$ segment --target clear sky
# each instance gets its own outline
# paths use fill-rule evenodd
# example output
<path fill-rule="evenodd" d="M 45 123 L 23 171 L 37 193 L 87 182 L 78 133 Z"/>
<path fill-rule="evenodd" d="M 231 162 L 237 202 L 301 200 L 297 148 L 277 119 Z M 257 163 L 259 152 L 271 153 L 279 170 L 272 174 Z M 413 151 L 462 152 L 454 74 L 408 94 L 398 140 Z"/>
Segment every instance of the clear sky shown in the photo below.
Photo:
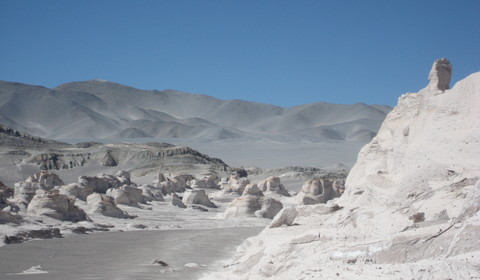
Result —
<path fill-rule="evenodd" d="M 406 92 L 415 92 L 426 86 L 428 73 L 435 58 L 446 57 L 452 62 L 454 69 L 453 83 L 480 69 L 480 0 L 421 0 L 403 1 L 369 0 L 340 1 L 300 0 L 296 1 L 164 0 L 147 1 L 97 0 L 0 0 L 0 80 L 5 80 L 54 87 L 63 83 L 99 78 L 143 89 L 171 89 L 208 95 L 223 99 L 240 99 L 284 106 L 290 106 L 314 102 L 387 104 L 395 106 L 398 96 Z"/>

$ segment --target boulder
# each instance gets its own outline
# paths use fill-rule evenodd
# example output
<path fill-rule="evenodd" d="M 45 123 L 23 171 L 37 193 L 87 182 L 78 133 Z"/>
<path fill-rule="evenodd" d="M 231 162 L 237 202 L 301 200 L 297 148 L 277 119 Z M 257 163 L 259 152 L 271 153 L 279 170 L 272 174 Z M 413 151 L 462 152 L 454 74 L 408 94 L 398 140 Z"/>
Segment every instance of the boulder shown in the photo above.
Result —
<path fill-rule="evenodd" d="M 165 181 L 155 184 L 155 187 L 161 190 L 162 194 L 165 195 L 171 194 L 175 192 L 176 188 L 176 184 L 170 181 Z"/>
<path fill-rule="evenodd" d="M 223 217 L 228 218 L 246 216 L 253 216 L 267 218 L 272 219 L 283 207 L 282 203 L 276 199 L 265 197 L 250 195 L 245 195 L 247 196 L 242 196 L 235 199 L 228 205 L 224 213 Z"/>
<path fill-rule="evenodd" d="M 439 90 L 444 91 L 450 88 L 450 82 L 452 74 L 452 65 L 449 60 L 445 58 L 442 58 L 435 61 L 429 74 L 429 88 L 433 91 Z"/>
<path fill-rule="evenodd" d="M 290 197 L 290 195 L 288 192 L 285 188 L 283 184 L 281 184 L 280 179 L 279 177 L 274 177 L 272 176 L 263 181 L 261 181 L 258 185 L 261 191 L 268 193 L 270 192 L 272 193 L 276 193 L 281 195 Z"/>
<path fill-rule="evenodd" d="M 242 196 L 252 195 L 255 196 L 264 196 L 263 192 L 260 190 L 257 184 L 248 184 L 245 188 L 242 194 Z"/>
<path fill-rule="evenodd" d="M 111 188 L 117 188 L 123 185 L 122 181 L 121 181 L 116 177 L 111 175 L 107 175 L 103 174 L 104 175 L 96 176 L 83 176 L 79 177 L 79 184 L 80 184 L 89 188 L 92 188 L 93 192 L 102 193 L 106 193 L 107 190 Z"/>
<path fill-rule="evenodd" d="M 37 190 L 52 190 L 56 186 L 60 186 L 65 184 L 56 174 L 44 170 L 29 177 L 24 181 L 18 182 L 14 184 L 14 199 L 22 204 L 27 205 L 35 195 Z"/>
<path fill-rule="evenodd" d="M 168 180 L 174 183 L 174 192 L 183 192 L 185 191 L 187 187 L 186 183 L 191 177 L 191 175 L 181 175 L 170 178 L 167 179 L 170 179 Z"/>
<path fill-rule="evenodd" d="M 187 208 L 187 206 L 182 202 L 182 198 L 177 195 L 178 194 L 173 193 L 172 196 L 172 205 L 176 206 L 180 208 Z"/>
<path fill-rule="evenodd" d="M 204 189 L 208 188 L 207 185 L 207 183 L 205 179 L 199 179 L 201 180 L 195 179 L 191 181 L 191 183 L 190 187 L 193 188 L 197 188 Z"/>
<path fill-rule="evenodd" d="M 162 189 L 157 187 L 151 186 L 153 185 L 142 185 L 138 188 L 142 190 L 142 195 L 144 200 L 147 201 L 164 201 L 164 198 L 162 193 Z"/>
<path fill-rule="evenodd" d="M 264 218 L 273 219 L 277 214 L 277 213 L 281 211 L 283 207 L 283 204 L 279 201 L 273 198 L 266 197 L 262 197 L 264 198 L 261 198 L 261 209 L 255 212 L 255 216 L 259 217 L 260 218 Z"/>
<path fill-rule="evenodd" d="M 35 195 L 37 190 L 43 190 L 41 189 L 47 190 L 43 184 L 23 181 L 22 182 L 18 182 L 14 184 L 14 200 L 24 205 L 28 205 L 28 204 L 32 199 Z"/>
<path fill-rule="evenodd" d="M 116 218 L 135 218 L 124 211 L 123 211 L 115 205 L 113 198 L 106 196 L 105 194 L 93 193 L 87 197 L 87 204 L 89 209 L 88 212 L 91 213 L 97 213 L 101 214 L 105 216 Z"/>
<path fill-rule="evenodd" d="M 283 209 L 273 218 L 272 222 L 269 227 L 274 228 L 279 227 L 283 225 L 289 226 L 293 225 L 294 221 L 298 214 L 298 211 L 293 207 L 288 207 Z"/>
<path fill-rule="evenodd" d="M 247 178 L 235 176 L 231 176 L 228 181 L 228 185 L 222 187 L 225 192 L 235 192 L 239 194 L 240 195 L 243 193 L 245 188 L 250 182 Z"/>
<path fill-rule="evenodd" d="M 44 186 L 42 189 L 46 189 L 47 190 L 52 189 L 56 186 L 60 186 L 65 184 L 57 175 L 51 172 L 46 170 L 43 170 L 27 178 L 25 181 L 26 182 L 34 183 L 38 183 Z"/>
<path fill-rule="evenodd" d="M 333 188 L 332 181 L 327 179 L 314 179 L 306 182 L 304 184 L 301 191 L 298 194 L 296 198 L 300 204 L 308 205 L 321 203 L 325 203 L 330 200 L 334 198 L 338 197 L 342 194 Z"/>
<path fill-rule="evenodd" d="M 58 190 L 44 191 L 46 190 L 37 190 L 36 195 L 33 197 L 28 206 L 27 211 L 29 214 L 38 215 L 42 215 L 64 221 L 68 221 L 77 222 L 82 221 L 89 220 L 85 212 L 81 209 L 74 205 L 74 201 L 67 196 L 62 194 L 60 194 Z"/>
<path fill-rule="evenodd" d="M 75 183 L 67 185 L 61 186 L 58 189 L 61 195 L 62 194 L 66 195 L 70 198 L 73 199 L 77 199 L 77 198 L 83 201 L 86 201 L 87 197 L 91 194 L 93 193 L 93 189 L 91 186 L 87 186 L 76 183 Z"/>
<path fill-rule="evenodd" d="M 142 190 L 136 187 L 125 185 L 124 186 L 117 188 L 113 188 L 109 189 L 106 191 L 106 195 L 112 197 L 114 200 L 116 204 L 122 204 L 130 206 L 139 207 L 139 203 L 145 203 L 145 199 L 144 201 L 142 194 Z"/>
<path fill-rule="evenodd" d="M 217 206 L 209 200 L 208 196 L 207 195 L 204 190 L 188 190 L 190 191 L 186 191 L 183 197 L 182 202 L 186 205 L 199 204 L 208 207 L 212 208 L 216 208 Z"/>

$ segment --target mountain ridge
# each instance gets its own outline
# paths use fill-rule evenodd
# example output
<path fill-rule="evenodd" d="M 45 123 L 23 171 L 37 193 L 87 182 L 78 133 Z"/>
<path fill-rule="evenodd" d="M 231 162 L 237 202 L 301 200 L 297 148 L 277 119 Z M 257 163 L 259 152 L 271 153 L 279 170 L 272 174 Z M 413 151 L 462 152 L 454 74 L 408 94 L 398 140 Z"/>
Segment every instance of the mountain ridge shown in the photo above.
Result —
<path fill-rule="evenodd" d="M 244 137 L 283 136 L 293 135 L 311 138 L 338 141 L 350 141 L 348 135 L 364 135 L 359 141 L 370 141 L 370 136 L 375 134 L 390 107 L 383 105 L 368 105 L 363 103 L 347 104 L 333 104 L 322 102 L 286 107 L 235 99 L 231 100 L 224 100 L 201 94 L 194 94 L 171 90 L 143 90 L 113 82 L 97 80 L 89 80 L 62 84 L 52 89 L 45 87 L 4 81 L 0 81 L 0 123 L 43 137 L 56 139 L 69 138 L 114 138 L 120 136 L 164 138 L 202 138 L 215 140 Z M 350 126 L 350 131 L 337 131 L 336 125 L 357 121 L 364 120 L 356 126 Z M 318 131 L 323 129 L 333 130 L 332 138 L 329 134 L 318 136 Z M 303 135 L 295 135 L 298 130 Z"/>

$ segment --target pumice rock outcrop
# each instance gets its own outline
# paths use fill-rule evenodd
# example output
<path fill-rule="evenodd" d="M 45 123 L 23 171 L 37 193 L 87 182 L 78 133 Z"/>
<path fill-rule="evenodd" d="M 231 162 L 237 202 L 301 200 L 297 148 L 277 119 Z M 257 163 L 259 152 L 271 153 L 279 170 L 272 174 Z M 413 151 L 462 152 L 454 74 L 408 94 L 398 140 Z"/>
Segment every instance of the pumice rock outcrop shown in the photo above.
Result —
<path fill-rule="evenodd" d="M 302 190 L 298 193 L 296 198 L 299 203 L 307 205 L 312 204 L 325 203 L 328 201 L 341 195 L 341 185 L 340 181 L 333 182 L 327 179 L 314 179 L 308 181 L 302 186 Z M 333 188 L 335 184 L 336 188 Z"/>
<path fill-rule="evenodd" d="M 243 188 L 244 190 L 242 196 L 236 198 L 230 203 L 227 206 L 223 216 L 225 218 L 229 218 L 247 216 L 255 216 L 261 218 L 266 218 L 271 219 L 283 208 L 283 204 L 279 201 L 273 198 L 266 197 L 256 184 L 248 184 Z"/>
<path fill-rule="evenodd" d="M 288 208 L 283 208 L 273 219 L 271 224 L 270 224 L 269 228 L 274 228 L 282 226 L 282 225 L 291 226 L 294 224 L 295 219 L 298 215 L 298 211 L 293 207 L 286 207 Z"/>
<path fill-rule="evenodd" d="M 163 193 L 161 188 L 150 185 L 146 184 L 148 185 L 142 185 L 138 188 L 142 190 L 142 195 L 145 201 L 164 201 Z"/>
<path fill-rule="evenodd" d="M 25 182 L 36 183 L 38 183 L 44 186 L 44 189 L 51 189 L 56 186 L 60 186 L 65 184 L 59 177 L 58 175 L 49 171 L 44 170 L 37 173 L 35 174 L 26 179 Z"/>
<path fill-rule="evenodd" d="M 16 201 L 21 203 L 27 205 L 35 195 L 37 190 L 52 190 L 56 186 L 60 186 L 65 184 L 56 174 L 48 171 L 42 171 L 29 177 L 25 181 L 14 183 L 14 197 Z"/>
<path fill-rule="evenodd" d="M 122 204 L 130 206 L 139 207 L 140 207 L 139 203 L 145 203 L 145 201 L 142 195 L 142 189 L 141 189 L 131 186 L 124 185 L 124 186 L 117 188 L 113 188 L 109 189 L 106 191 L 106 195 L 112 197 L 114 200 L 116 204 Z"/>
<path fill-rule="evenodd" d="M 112 197 L 109 197 L 104 194 L 97 193 L 93 193 L 87 197 L 87 204 L 89 209 L 88 212 L 91 213 L 97 213 L 109 217 L 126 219 L 129 218 L 135 218 L 127 213 L 116 206 L 114 201 Z"/>
<path fill-rule="evenodd" d="M 76 206 L 74 205 L 74 201 L 65 195 L 60 194 L 58 190 L 45 191 L 43 190 L 37 190 L 36 195 L 33 197 L 28 206 L 27 211 L 29 214 L 38 215 L 42 215 L 61 220 L 66 221 L 78 222 L 81 221 L 89 220 L 85 212 Z"/>
<path fill-rule="evenodd" d="M 87 186 L 76 183 L 72 183 L 72 184 L 61 186 L 58 189 L 61 195 L 62 194 L 66 195 L 70 198 L 73 199 L 77 199 L 77 198 L 83 201 L 86 201 L 87 197 L 91 194 L 93 193 L 93 187 L 91 186 Z"/>
<path fill-rule="evenodd" d="M 444 91 L 450 88 L 450 82 L 452 74 L 452 66 L 449 60 L 445 58 L 442 58 L 435 61 L 430 72 L 429 77 L 430 82 L 429 86 L 432 91 L 439 90 Z"/>
<path fill-rule="evenodd" d="M 221 182 L 220 184 L 223 192 L 227 193 L 230 192 L 234 192 L 240 195 L 242 194 L 245 188 L 249 183 L 250 185 L 250 181 L 248 178 L 244 177 L 240 177 L 237 175 L 233 175 L 228 179 L 228 183 Z"/>
<path fill-rule="evenodd" d="M 116 177 L 112 175 L 108 175 L 102 174 L 104 175 L 96 176 L 80 176 L 79 179 L 79 184 L 83 185 L 89 188 L 92 188 L 93 192 L 102 193 L 106 193 L 107 190 L 111 188 L 117 188 L 123 185 L 122 181 L 121 181 Z"/>
<path fill-rule="evenodd" d="M 204 190 L 189 190 L 184 193 L 183 199 L 182 197 L 182 202 L 186 205 L 198 204 L 206 206 L 207 207 L 214 208 L 218 207 L 212 202 L 211 202 Z"/>
<path fill-rule="evenodd" d="M 280 179 L 279 177 L 274 177 L 272 176 L 261 182 L 258 185 L 261 191 L 268 193 L 276 193 L 285 196 L 289 197 L 290 195 L 286 189 L 285 188 L 283 184 L 281 184 Z"/>

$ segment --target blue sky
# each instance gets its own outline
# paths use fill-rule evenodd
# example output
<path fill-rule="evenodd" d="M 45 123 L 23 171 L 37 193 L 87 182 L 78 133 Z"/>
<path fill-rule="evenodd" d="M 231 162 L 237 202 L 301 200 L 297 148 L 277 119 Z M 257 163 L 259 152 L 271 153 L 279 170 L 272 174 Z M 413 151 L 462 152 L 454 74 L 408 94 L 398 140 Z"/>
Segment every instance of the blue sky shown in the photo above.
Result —
<path fill-rule="evenodd" d="M 416 92 L 428 83 L 427 78 L 431 65 L 436 58 L 447 57 L 454 65 L 454 82 L 480 70 L 480 0 L 453 1 L 449 0 L 421 1 L 252 1 L 206 0 L 178 1 L 62 0 L 54 1 L 0 0 L 0 80 L 12 81 L 54 87 L 66 82 L 100 78 L 144 89 L 171 89 L 214 96 L 223 99 L 240 99 L 284 106 L 291 106 L 315 102 L 384 104 L 395 105 L 399 96 L 406 92 Z"/>

